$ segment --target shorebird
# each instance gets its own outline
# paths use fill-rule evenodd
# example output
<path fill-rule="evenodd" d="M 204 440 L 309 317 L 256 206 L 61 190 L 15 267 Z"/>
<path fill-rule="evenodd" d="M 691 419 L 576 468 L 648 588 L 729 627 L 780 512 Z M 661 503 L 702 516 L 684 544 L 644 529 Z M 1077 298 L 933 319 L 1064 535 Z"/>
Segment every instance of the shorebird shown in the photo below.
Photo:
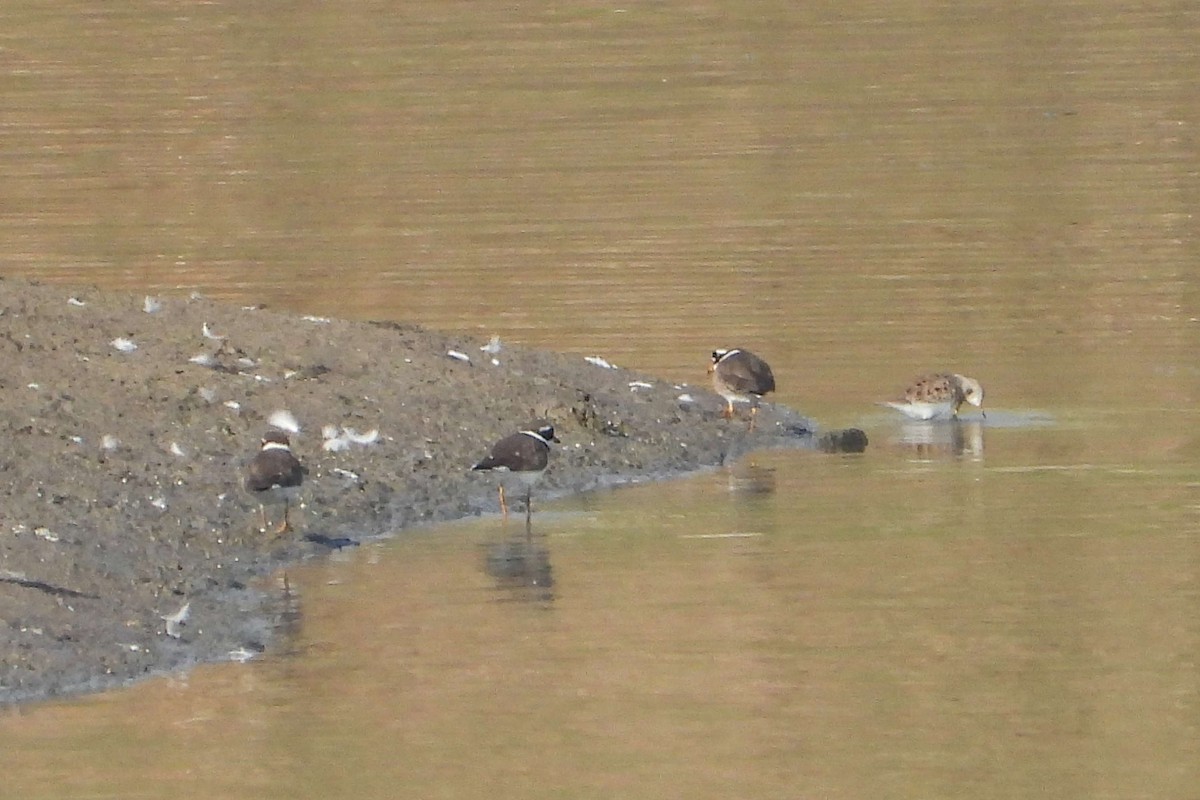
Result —
<path fill-rule="evenodd" d="M 907 387 L 901 400 L 885 402 L 886 404 L 913 419 L 928 420 L 938 417 L 952 416 L 957 417 L 961 404 L 966 403 L 982 409 L 984 390 L 977 380 L 959 374 L 941 373 L 918 377 Z"/>
<path fill-rule="evenodd" d="M 712 363 L 708 369 L 713 378 L 714 390 L 726 400 L 726 407 L 723 412 L 724 419 L 733 419 L 735 402 L 751 404 L 750 430 L 754 429 L 759 401 L 764 395 L 775 390 L 775 380 L 770 367 L 765 361 L 747 350 L 737 349 L 716 349 L 711 354 Z"/>
<path fill-rule="evenodd" d="M 284 507 L 282 520 L 273 532 L 279 534 L 291 530 L 288 513 L 291 500 L 297 495 L 303 480 L 304 469 L 291 450 L 287 433 L 273 428 L 262 437 L 260 450 L 248 464 L 245 471 L 244 484 L 246 491 L 256 498 L 259 504 L 261 531 L 267 533 L 267 525 L 265 505 L 282 503 Z"/>
<path fill-rule="evenodd" d="M 548 465 L 551 442 L 559 442 L 552 426 L 546 425 L 533 430 L 522 430 L 497 441 L 492 447 L 489 455 L 472 466 L 472 470 L 511 474 L 525 490 L 527 520 L 531 513 L 530 503 L 532 487 L 540 479 Z M 505 495 L 505 479 L 502 475 L 498 484 L 499 500 L 503 515 L 507 518 L 508 510 Z"/>

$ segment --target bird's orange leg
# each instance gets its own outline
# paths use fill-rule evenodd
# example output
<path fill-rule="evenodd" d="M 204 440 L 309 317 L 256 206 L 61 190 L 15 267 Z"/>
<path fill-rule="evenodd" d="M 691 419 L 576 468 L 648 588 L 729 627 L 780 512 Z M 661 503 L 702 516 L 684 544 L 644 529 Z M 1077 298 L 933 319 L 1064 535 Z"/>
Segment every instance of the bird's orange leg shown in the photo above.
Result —
<path fill-rule="evenodd" d="M 277 535 L 285 533 L 292 530 L 289 519 L 289 504 L 285 499 L 283 519 L 280 524 L 275 528 L 274 533 Z"/>

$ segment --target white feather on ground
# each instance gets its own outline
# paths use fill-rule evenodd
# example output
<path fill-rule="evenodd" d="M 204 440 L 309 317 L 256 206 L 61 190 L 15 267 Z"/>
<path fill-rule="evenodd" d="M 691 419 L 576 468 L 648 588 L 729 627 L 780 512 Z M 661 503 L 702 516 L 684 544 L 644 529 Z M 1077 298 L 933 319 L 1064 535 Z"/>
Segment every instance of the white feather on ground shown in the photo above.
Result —
<path fill-rule="evenodd" d="M 268 424 L 275 428 L 291 433 L 296 434 L 300 433 L 300 426 L 294 415 L 288 410 L 284 409 L 280 409 L 273 412 L 269 415 L 267 420 Z"/>
<path fill-rule="evenodd" d="M 339 428 L 335 425 L 325 425 L 322 430 L 324 441 L 322 447 L 329 452 L 339 452 L 347 449 L 352 445 L 368 446 L 376 443 L 380 437 L 378 429 L 373 429 L 365 433 L 360 433 L 353 428 L 345 427 Z"/>
<path fill-rule="evenodd" d="M 182 633 L 182 627 L 186 622 L 190 615 L 190 602 L 186 602 L 180 609 L 172 614 L 164 615 L 160 615 L 166 624 L 166 634 L 174 638 L 180 638 Z"/>

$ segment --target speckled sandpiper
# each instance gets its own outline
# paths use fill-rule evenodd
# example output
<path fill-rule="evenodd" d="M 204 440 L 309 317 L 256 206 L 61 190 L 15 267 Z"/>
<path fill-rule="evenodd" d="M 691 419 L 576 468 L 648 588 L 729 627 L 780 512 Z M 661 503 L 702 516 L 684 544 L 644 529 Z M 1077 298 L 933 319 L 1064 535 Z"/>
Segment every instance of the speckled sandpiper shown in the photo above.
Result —
<path fill-rule="evenodd" d="M 955 373 L 939 373 L 918 377 L 906 388 L 900 400 L 884 403 L 915 420 L 927 420 L 943 417 L 956 417 L 961 406 L 965 403 L 983 409 L 984 389 L 977 380 Z"/>

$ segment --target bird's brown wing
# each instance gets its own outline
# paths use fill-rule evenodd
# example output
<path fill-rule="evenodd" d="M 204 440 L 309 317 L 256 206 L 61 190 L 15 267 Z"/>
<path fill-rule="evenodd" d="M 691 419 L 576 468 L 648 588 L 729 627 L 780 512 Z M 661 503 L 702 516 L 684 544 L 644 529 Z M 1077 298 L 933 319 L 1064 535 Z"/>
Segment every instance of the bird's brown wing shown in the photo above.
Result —
<path fill-rule="evenodd" d="M 303 469 L 297 458 L 291 453 L 285 450 L 264 450 L 255 456 L 247 468 L 245 480 L 246 489 L 253 492 L 263 492 L 275 486 L 286 488 L 300 486 L 303 479 Z"/>
<path fill-rule="evenodd" d="M 488 470 L 502 468 L 513 470 L 542 470 L 548 465 L 549 449 L 539 441 L 524 433 L 516 433 L 502 439 L 494 445 L 489 455 L 473 466 L 474 470 Z"/>
<path fill-rule="evenodd" d="M 748 352 L 740 351 L 721 362 L 718 366 L 723 380 L 731 389 L 742 394 L 764 395 L 775 390 L 775 380 L 770 367 L 764 360 Z"/>
<path fill-rule="evenodd" d="M 954 401 L 956 392 L 954 385 L 949 375 L 943 374 L 920 376 L 905 390 L 905 401 L 912 402 L 938 403 Z"/>

